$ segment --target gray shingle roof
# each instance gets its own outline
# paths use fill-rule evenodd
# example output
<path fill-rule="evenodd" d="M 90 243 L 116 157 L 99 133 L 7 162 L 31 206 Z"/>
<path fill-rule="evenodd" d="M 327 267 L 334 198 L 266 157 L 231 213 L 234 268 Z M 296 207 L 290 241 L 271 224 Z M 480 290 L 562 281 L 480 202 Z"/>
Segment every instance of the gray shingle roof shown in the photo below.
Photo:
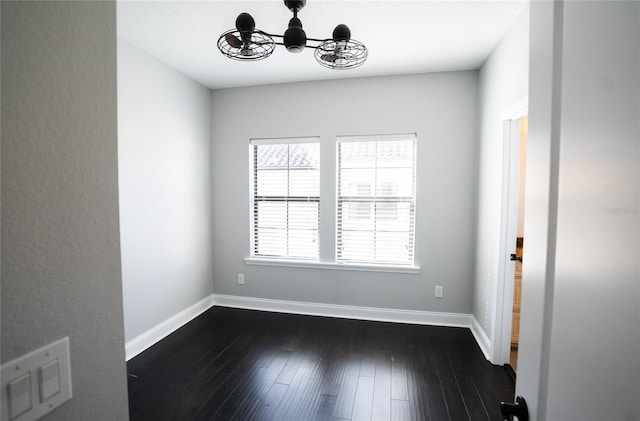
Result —
<path fill-rule="evenodd" d="M 258 145 L 257 160 L 258 168 L 300 168 L 317 168 L 319 164 L 319 144 L 273 144 Z M 401 141 L 383 141 L 379 142 L 350 142 L 342 144 L 343 153 L 347 153 L 350 160 L 370 160 L 376 157 L 393 160 L 400 159 L 407 159 L 413 157 L 413 143 Z"/>
<path fill-rule="evenodd" d="M 319 164 L 319 144 L 294 144 L 284 145 L 258 145 L 257 162 L 258 168 L 287 168 L 287 166 L 295 168 L 317 168 Z"/>

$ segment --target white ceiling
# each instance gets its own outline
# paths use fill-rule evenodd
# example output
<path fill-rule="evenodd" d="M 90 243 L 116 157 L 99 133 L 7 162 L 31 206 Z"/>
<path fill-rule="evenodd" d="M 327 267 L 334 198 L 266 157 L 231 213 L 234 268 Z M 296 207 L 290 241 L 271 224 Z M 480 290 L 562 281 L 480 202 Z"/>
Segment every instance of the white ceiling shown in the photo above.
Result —
<path fill-rule="evenodd" d="M 316 61 L 310 48 L 299 54 L 289 53 L 280 45 L 270 58 L 256 62 L 238 62 L 224 57 L 217 49 L 216 43 L 221 33 L 234 27 L 237 14 L 247 11 L 255 18 L 257 28 L 269 33 L 283 34 L 292 15 L 281 0 L 236 1 L 118 1 L 118 36 L 135 45 L 188 76 L 212 89 L 288 82 L 474 69 L 479 68 L 517 17 L 528 0 L 489 1 L 485 0 L 417 0 L 411 1 L 309 0 L 299 14 L 308 38 L 330 38 L 334 27 L 343 22 L 351 28 L 352 38 L 365 44 L 369 51 L 368 59 L 360 68 L 349 70 L 333 70 L 322 67 Z"/>

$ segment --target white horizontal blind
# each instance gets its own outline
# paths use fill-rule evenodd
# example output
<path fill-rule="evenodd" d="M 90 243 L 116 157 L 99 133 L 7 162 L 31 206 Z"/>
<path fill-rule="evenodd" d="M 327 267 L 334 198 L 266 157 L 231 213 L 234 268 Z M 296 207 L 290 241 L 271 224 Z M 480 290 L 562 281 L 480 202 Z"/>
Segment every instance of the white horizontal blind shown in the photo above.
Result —
<path fill-rule="evenodd" d="M 306 139 L 283 139 L 278 142 L 270 139 L 265 141 L 256 140 L 252 141 L 253 172 L 252 217 L 252 243 L 251 256 L 261 258 L 319 260 L 319 190 L 320 174 L 319 142 Z"/>
<path fill-rule="evenodd" d="M 354 263 L 399 265 L 414 265 L 415 224 L 415 150 L 416 136 L 412 134 L 391 136 L 338 138 L 338 155 L 337 240 L 336 261 L 344 263 Z"/>

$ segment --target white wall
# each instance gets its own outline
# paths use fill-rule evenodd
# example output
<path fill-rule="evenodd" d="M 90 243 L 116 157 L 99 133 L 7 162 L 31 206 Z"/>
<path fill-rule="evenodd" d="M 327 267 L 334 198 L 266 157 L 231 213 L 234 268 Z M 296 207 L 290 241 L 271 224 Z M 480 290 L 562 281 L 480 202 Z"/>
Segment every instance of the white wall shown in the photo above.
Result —
<path fill-rule="evenodd" d="M 477 71 L 290 84 L 212 91 L 213 180 L 214 288 L 216 293 L 264 298 L 386 308 L 467 313 L 471 312 L 475 225 L 475 180 L 477 172 L 476 131 L 477 101 Z M 254 266 L 247 266 L 242 259 L 249 256 L 249 138 L 256 137 L 321 136 L 321 196 L 321 257 L 332 261 L 335 235 L 335 136 L 341 135 L 404 133 L 417 132 L 417 187 L 416 264 L 422 268 L 419 275 Z M 444 299 L 433 299 L 435 284 L 444 285 Z M 236 285 L 237 272 L 246 274 L 246 285 Z"/>
<path fill-rule="evenodd" d="M 565 420 L 640 420 L 640 252 L 640 2 L 576 2 L 568 1 L 555 4 L 555 22 L 549 17 L 550 5 L 532 5 L 532 28 L 540 37 L 532 46 L 530 133 L 528 167 L 535 176 L 527 179 L 525 238 L 529 245 L 523 271 L 522 337 L 517 390 L 526 397 L 541 393 L 534 409 L 534 419 Z M 553 47 L 562 51 L 561 56 L 547 54 L 549 42 L 544 43 L 546 34 L 553 35 Z M 531 390 L 534 380 L 541 372 L 539 389 Z M 550 233 L 548 238 L 538 231 Z"/>
<path fill-rule="evenodd" d="M 125 41 L 118 40 L 118 143 L 122 264 L 124 298 L 125 338 L 127 342 L 213 293 L 212 268 L 211 204 L 210 91 Z"/>
<path fill-rule="evenodd" d="M 2 105 L 2 210 L 1 351 L 3 363 L 65 336 L 69 336 L 73 398 L 42 419 L 48 420 L 128 420 L 127 386 L 124 348 L 118 215 L 116 87 L 116 6 L 114 2 L 2 2 Z"/>
<path fill-rule="evenodd" d="M 510 107 L 528 94 L 528 75 L 529 11 L 526 7 L 520 16 L 483 65 L 479 72 L 480 110 L 480 144 L 479 153 L 477 243 L 474 249 L 476 255 L 473 308 L 473 314 L 487 336 L 492 338 L 495 298 L 498 278 L 500 226 L 501 222 L 503 151 L 503 115 Z"/>

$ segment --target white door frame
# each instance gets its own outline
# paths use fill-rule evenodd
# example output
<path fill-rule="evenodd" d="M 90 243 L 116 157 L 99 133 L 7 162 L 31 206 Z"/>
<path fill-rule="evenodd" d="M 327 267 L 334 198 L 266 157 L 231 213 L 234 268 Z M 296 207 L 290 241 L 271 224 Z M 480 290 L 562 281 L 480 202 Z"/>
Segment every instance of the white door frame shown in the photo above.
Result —
<path fill-rule="evenodd" d="M 502 113 L 503 125 L 503 167 L 501 215 L 499 253 L 498 276 L 495 294 L 491 343 L 491 362 L 499 365 L 508 364 L 510 353 L 513 304 L 513 288 L 515 263 L 509 260 L 510 253 L 515 253 L 518 217 L 518 203 L 520 168 L 520 126 L 519 119 L 527 115 L 528 111 L 528 94 L 514 103 Z"/>

